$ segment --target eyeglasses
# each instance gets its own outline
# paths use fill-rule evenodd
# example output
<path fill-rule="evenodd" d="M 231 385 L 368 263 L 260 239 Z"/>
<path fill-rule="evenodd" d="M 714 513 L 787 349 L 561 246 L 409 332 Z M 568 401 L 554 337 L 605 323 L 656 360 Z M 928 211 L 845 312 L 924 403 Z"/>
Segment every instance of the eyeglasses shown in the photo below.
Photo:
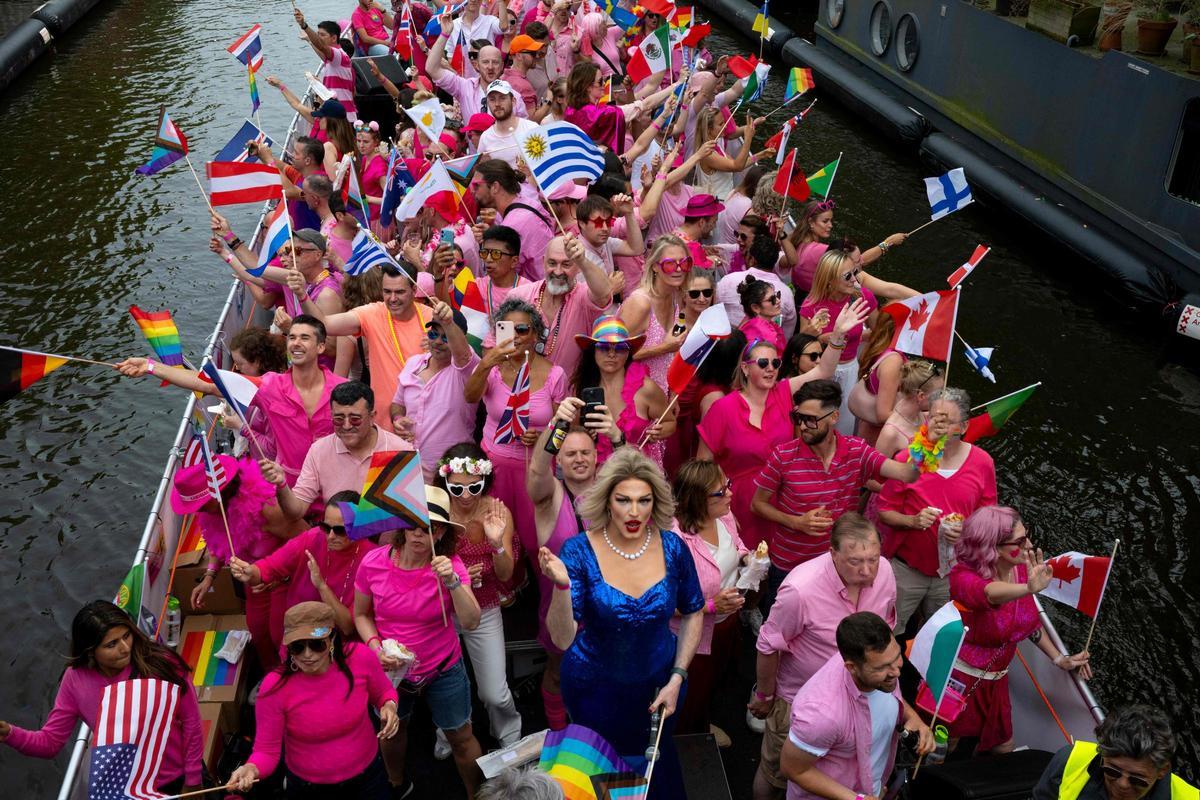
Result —
<path fill-rule="evenodd" d="M 513 254 L 503 250 L 492 248 L 483 248 L 479 250 L 479 256 L 482 261 L 497 261 L 504 257 L 511 257 Z"/>
<path fill-rule="evenodd" d="M 331 525 L 323 521 L 318 523 L 318 527 L 327 534 L 331 532 L 339 536 L 347 536 L 345 525 Z"/>
<path fill-rule="evenodd" d="M 435 329 L 428 329 L 427 334 L 428 338 L 431 342 L 440 340 L 442 342 L 449 342 L 446 334 Z"/>
<path fill-rule="evenodd" d="M 628 352 L 631 348 L 627 342 L 598 342 L 595 346 L 597 352 L 607 354 Z"/>
<path fill-rule="evenodd" d="M 819 350 L 802 352 L 800 355 L 801 358 L 808 358 L 815 362 L 821 358 L 826 349 L 822 348 Z"/>
<path fill-rule="evenodd" d="M 517 323 L 513 325 L 513 329 L 516 334 L 523 335 L 528 334 L 532 329 L 532 325 L 525 323 Z"/>
<path fill-rule="evenodd" d="M 358 414 L 332 414 L 331 419 L 335 427 L 340 428 L 346 423 L 349 423 L 350 427 L 357 427 L 365 422 L 366 416 Z"/>
<path fill-rule="evenodd" d="M 1134 789 L 1143 790 L 1148 788 L 1152 785 L 1153 781 L 1141 776 L 1126 772 L 1105 763 L 1100 767 L 1105 777 L 1115 782 L 1120 781 L 1123 777 Z"/>
<path fill-rule="evenodd" d="M 732 485 L 732 480 L 727 479 L 723 487 L 719 490 L 709 493 L 709 498 L 723 498 L 731 491 Z"/>
<path fill-rule="evenodd" d="M 330 641 L 327 637 L 321 639 L 309 639 L 293 641 L 287 645 L 287 649 L 290 654 L 294 656 L 300 656 L 306 649 L 318 654 L 328 651 Z"/>
<path fill-rule="evenodd" d="M 711 289 L 696 289 L 687 291 L 689 298 L 694 299 L 698 299 L 702 297 L 709 298 L 713 296 L 713 290 Z"/>
<path fill-rule="evenodd" d="M 782 364 L 782 359 L 778 357 L 774 358 L 761 357 L 756 359 L 747 359 L 746 363 L 757 365 L 760 369 L 766 369 L 769 367 L 778 370 Z"/>
<path fill-rule="evenodd" d="M 477 496 L 483 492 L 485 485 L 485 479 L 481 479 L 471 484 L 463 484 L 447 483 L 447 490 L 449 494 L 455 497 L 462 497 L 467 491 L 472 496 Z"/>
<path fill-rule="evenodd" d="M 690 272 L 693 266 L 693 260 L 690 255 L 681 259 L 664 258 L 660 260 L 658 265 L 664 275 L 670 275 L 682 272 Z"/>
<path fill-rule="evenodd" d="M 809 429 L 816 429 L 821 421 L 835 413 L 839 409 L 834 409 L 818 417 L 801 413 L 795 407 L 791 413 L 792 422 L 796 425 Z"/>
<path fill-rule="evenodd" d="M 611 228 L 614 221 L 614 217 L 597 216 L 585 220 L 590 224 L 598 228 Z"/>
<path fill-rule="evenodd" d="M 918 387 L 918 391 L 921 391 L 929 381 L 941 375 L 942 373 L 941 367 L 937 364 L 933 364 L 931 375 L 923 381 Z"/>

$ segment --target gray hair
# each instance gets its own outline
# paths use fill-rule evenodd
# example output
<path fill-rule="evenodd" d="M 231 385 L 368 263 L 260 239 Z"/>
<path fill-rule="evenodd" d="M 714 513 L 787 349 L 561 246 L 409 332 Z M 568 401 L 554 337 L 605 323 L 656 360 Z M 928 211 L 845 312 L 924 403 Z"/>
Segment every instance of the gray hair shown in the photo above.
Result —
<path fill-rule="evenodd" d="M 476 800 L 563 800 L 564 794 L 560 784 L 546 772 L 531 767 L 526 769 L 508 768 L 495 777 L 485 782 L 476 794 Z"/>
<path fill-rule="evenodd" d="M 612 493 L 617 485 L 626 480 L 642 480 L 652 488 L 654 504 L 651 522 L 660 530 L 671 529 L 675 508 L 675 503 L 672 491 L 658 466 L 634 447 L 625 446 L 617 449 L 598 472 L 593 486 L 582 500 L 578 509 L 580 516 L 592 525 L 603 525 L 610 515 L 608 507 Z"/>
<path fill-rule="evenodd" d="M 1161 710 L 1147 705 L 1130 705 L 1114 711 L 1095 729 L 1099 754 L 1108 757 L 1124 757 L 1132 759 L 1148 759 L 1159 770 L 1170 766 L 1176 748 L 1177 740 L 1165 715 Z"/>
<path fill-rule="evenodd" d="M 526 314 L 530 319 L 533 330 L 538 340 L 544 340 L 546 333 L 546 323 L 539 309 L 530 303 L 520 299 L 514 298 L 505 300 L 495 311 L 494 320 L 499 321 L 504 319 L 508 314 L 516 312 Z"/>
<path fill-rule="evenodd" d="M 956 405 L 960 412 L 960 422 L 964 423 L 969 419 L 971 406 L 969 394 L 965 390 L 955 387 L 945 387 L 932 392 L 929 398 L 930 406 L 938 402 L 950 403 Z"/>

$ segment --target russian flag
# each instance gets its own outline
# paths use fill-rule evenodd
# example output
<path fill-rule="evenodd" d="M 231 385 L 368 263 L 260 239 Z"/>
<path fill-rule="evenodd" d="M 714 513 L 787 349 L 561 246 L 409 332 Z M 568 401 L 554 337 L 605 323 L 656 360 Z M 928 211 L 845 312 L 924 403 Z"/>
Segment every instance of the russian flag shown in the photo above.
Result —
<path fill-rule="evenodd" d="M 259 253 L 259 260 L 256 268 L 248 271 L 256 277 L 260 277 L 271 260 L 289 237 L 290 227 L 290 220 L 286 210 L 286 203 L 280 202 L 269 216 L 262 247 Z"/>
<path fill-rule="evenodd" d="M 982 259 L 990 252 L 990 247 L 982 245 L 978 245 L 967 262 L 954 271 L 947 279 L 949 287 L 953 289 L 958 287 L 978 265 Z"/>
<path fill-rule="evenodd" d="M 730 336 L 731 326 L 723 304 L 715 304 L 701 313 L 668 367 L 667 380 L 670 391 L 677 395 L 682 393 L 718 340 Z"/>
<path fill-rule="evenodd" d="M 262 202 L 282 198 L 282 187 L 280 173 L 276 167 L 259 163 L 233 162 L 208 162 L 206 166 L 207 175 L 210 181 L 210 202 L 215 206 Z"/>
<path fill-rule="evenodd" d="M 252 71 L 256 71 L 263 65 L 263 55 L 260 35 L 261 25 L 255 24 L 248 32 L 240 37 L 231 45 L 227 49 L 231 54 Z"/>

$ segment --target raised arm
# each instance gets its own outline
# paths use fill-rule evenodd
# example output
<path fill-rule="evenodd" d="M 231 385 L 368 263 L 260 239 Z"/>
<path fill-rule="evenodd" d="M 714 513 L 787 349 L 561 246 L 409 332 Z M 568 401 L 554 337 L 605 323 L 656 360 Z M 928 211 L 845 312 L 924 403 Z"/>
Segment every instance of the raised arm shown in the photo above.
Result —
<path fill-rule="evenodd" d="M 846 344 L 846 336 L 849 330 L 863 323 L 869 315 L 869 307 L 861 297 L 844 306 L 835 321 L 834 328 L 824 352 L 814 369 L 801 375 L 789 378 L 789 388 L 792 393 L 796 392 L 800 386 L 812 380 L 832 379 Z"/>
<path fill-rule="evenodd" d="M 122 360 L 114 366 L 125 377 L 140 377 L 148 374 L 179 387 L 209 395 L 218 395 L 219 392 L 214 385 L 201 379 L 198 372 L 179 367 L 168 365 L 144 357 L 133 357 Z M 151 373 L 151 364 L 154 365 Z"/>
<path fill-rule="evenodd" d="M 535 507 L 552 501 L 557 483 L 552 466 L 552 455 L 546 452 L 545 446 L 558 422 L 571 423 L 584 405 L 581 399 L 574 397 L 567 397 L 560 402 L 554 416 L 543 431 L 530 453 L 530 458 L 526 475 L 526 487 L 529 498 Z"/>
<path fill-rule="evenodd" d="M 329 60 L 332 53 L 332 46 L 324 44 L 318 35 L 316 29 L 308 25 L 303 14 L 298 8 L 293 5 L 293 16 L 300 28 L 307 37 L 310 44 L 323 61 Z"/>
<path fill-rule="evenodd" d="M 453 18 L 448 12 L 449 5 L 447 10 L 438 17 L 441 28 L 441 32 L 428 52 L 426 58 L 426 72 L 431 81 L 436 83 L 445 70 L 444 63 L 444 54 L 449 34 L 453 25 Z"/>
<path fill-rule="evenodd" d="M 315 122 L 312 114 L 312 109 L 305 105 L 298 96 L 293 93 L 280 79 L 273 75 L 266 78 L 267 83 L 275 88 L 279 89 L 286 102 L 302 117 L 311 124 Z"/>
<path fill-rule="evenodd" d="M 589 299 L 595 307 L 604 308 L 612 303 L 611 285 L 608 275 L 601 266 L 587 256 L 586 252 L 577 237 L 572 234 L 567 234 L 564 240 L 564 248 L 568 257 L 578 266 L 588 288 Z M 634 230 L 640 240 L 640 230 L 634 225 Z"/>
<path fill-rule="evenodd" d="M 286 281 L 289 288 L 296 296 L 303 312 L 316 318 L 324 324 L 328 337 L 345 336 L 357 336 L 362 332 L 358 317 L 351 311 L 335 313 L 329 313 L 318 304 L 308 297 L 303 276 L 297 270 L 287 270 L 286 275 Z"/>
<path fill-rule="evenodd" d="M 617 194 L 610 199 L 615 213 L 622 215 L 626 221 L 626 235 L 624 239 L 624 246 L 620 246 L 613 252 L 617 255 L 637 257 L 644 254 L 646 247 L 643 235 L 636 216 L 634 204 L 630 196 L 623 194 Z"/>

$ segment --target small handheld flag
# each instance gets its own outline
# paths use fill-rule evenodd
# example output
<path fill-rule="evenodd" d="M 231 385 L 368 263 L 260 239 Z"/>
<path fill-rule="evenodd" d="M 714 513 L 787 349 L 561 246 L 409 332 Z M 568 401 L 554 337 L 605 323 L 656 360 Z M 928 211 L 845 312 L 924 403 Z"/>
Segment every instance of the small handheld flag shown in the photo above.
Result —
<path fill-rule="evenodd" d="M 166 796 L 155 788 L 182 689 L 171 682 L 156 678 L 140 678 L 116 682 L 105 687 L 102 692 L 91 754 L 88 800 L 158 800 Z"/>
<path fill-rule="evenodd" d="M 784 159 L 777 173 L 773 187 L 776 194 L 803 202 L 809 198 L 812 190 L 803 172 L 795 168 L 796 151 L 794 147 Z"/>
<path fill-rule="evenodd" d="M 599 177 L 604 171 L 604 155 L 592 139 L 579 128 L 571 123 L 559 121 L 537 127 L 517 136 L 520 152 L 542 192 L 548 195 L 564 183 L 581 177 L 591 181 Z"/>
<path fill-rule="evenodd" d="M 164 104 L 160 109 L 159 119 L 154 140 L 154 149 L 149 162 L 136 170 L 137 174 L 148 175 L 155 174 L 173 163 L 186 156 L 189 151 L 186 137 L 170 118 Z"/>
<path fill-rule="evenodd" d="M 253 123 L 247 119 L 238 131 L 222 149 L 211 160 L 215 162 L 230 162 L 259 163 L 259 159 L 255 156 L 250 155 L 246 149 L 247 142 L 252 141 L 265 144 L 270 148 L 275 143 Z"/>
<path fill-rule="evenodd" d="M 968 344 L 964 340 L 965 354 L 967 358 L 980 374 L 986 379 L 993 383 L 997 382 L 995 376 L 989 368 L 989 364 L 994 348 L 989 347 L 983 348 L 973 348 Z"/>
<path fill-rule="evenodd" d="M 670 391 L 677 395 L 681 395 L 713 348 L 719 340 L 728 337 L 731 333 L 731 325 L 723 304 L 715 304 L 702 312 L 688 332 L 683 343 L 668 366 L 667 381 Z"/>
<path fill-rule="evenodd" d="M 446 125 L 445 113 L 438 99 L 434 97 L 423 101 L 410 108 L 406 108 L 405 112 L 418 128 L 432 142 L 437 142 Z"/>
<path fill-rule="evenodd" d="M 161 363 L 173 366 L 182 366 L 184 362 L 178 330 L 169 311 L 147 312 L 134 305 L 130 305 L 129 312 L 154 351 Z"/>
<path fill-rule="evenodd" d="M 768 8 L 769 4 L 768 0 L 764 0 L 752 24 L 752 31 L 760 34 L 760 38 L 769 38 L 770 30 L 768 20 L 769 12 Z"/>
<path fill-rule="evenodd" d="M 201 371 L 206 378 L 212 382 L 232 410 L 237 414 L 244 424 L 252 402 L 258 390 L 254 383 L 241 374 L 217 368 L 211 360 L 207 360 L 202 364 Z"/>
<path fill-rule="evenodd" d="M 754 69 L 746 79 L 746 84 L 737 106 L 755 101 L 761 96 L 766 84 L 769 72 L 771 68 L 770 64 L 761 62 L 756 64 Z"/>
<path fill-rule="evenodd" d="M 996 435 L 1012 416 L 1026 401 L 1041 384 L 1039 382 L 974 408 L 971 410 L 984 409 L 986 413 L 970 418 L 963 436 L 963 442 L 972 443 L 981 438 Z"/>
<path fill-rule="evenodd" d="M 670 25 L 664 24 L 651 33 L 647 34 L 635 50 L 627 66 L 627 74 L 636 86 L 654 73 L 671 70 L 671 56 Z"/>
<path fill-rule="evenodd" d="M 258 111 L 261 105 L 261 101 L 257 86 L 255 69 L 251 68 L 247 68 L 248 87 L 252 105 L 252 114 Z"/>
<path fill-rule="evenodd" d="M 345 272 L 351 276 L 357 276 L 388 263 L 399 268 L 399 264 L 389 255 L 384 247 L 367 230 L 359 229 L 352 243 L 352 250 L 349 258 L 345 264 Z"/>
<path fill-rule="evenodd" d="M 357 540 L 388 531 L 430 526 L 419 456 L 416 451 L 380 451 L 374 453 L 365 478 L 360 500 L 357 504 L 339 503 L 350 538 Z"/>
<path fill-rule="evenodd" d="M 415 217 L 429 202 L 432 197 L 441 192 L 449 192 L 459 195 L 458 190 L 441 161 L 434 161 L 428 170 L 405 195 L 397 207 L 395 214 L 396 221 L 403 221 Z"/>
<path fill-rule="evenodd" d="M 398 152 L 394 147 L 389 155 L 388 178 L 385 188 L 380 212 L 381 220 L 391 220 L 395 215 L 397 208 L 406 192 L 415 185 L 417 181 L 409 170 L 404 159 L 400 157 Z"/>
<path fill-rule="evenodd" d="M 462 313 L 467 322 L 467 340 L 478 355 L 482 353 L 482 344 L 488 332 L 490 310 L 487 307 L 475 278 L 469 267 L 464 267 L 455 275 L 451 300 L 451 306 Z"/>
<path fill-rule="evenodd" d="M 950 678 L 954 663 L 968 628 L 964 625 L 961 614 L 954 603 L 950 601 L 927 620 L 909 645 L 908 658 L 925 680 L 931 692 L 935 705 L 935 709 L 939 710 Z"/>
<path fill-rule="evenodd" d="M 811 69 L 807 68 L 793 67 L 789 72 L 787 84 L 785 90 L 785 103 L 815 87 Z"/>
<path fill-rule="evenodd" d="M 605 87 L 603 93 L 596 104 L 601 106 L 610 104 L 612 100 L 612 77 L 610 74 L 605 83 Z"/>
<path fill-rule="evenodd" d="M 65 363 L 70 359 L 35 352 L 0 346 L 0 402 L 7 401 Z"/>
<path fill-rule="evenodd" d="M 226 49 L 239 61 L 253 71 L 257 71 L 262 65 L 264 61 L 261 42 L 261 25 L 255 24 L 249 31 L 241 36 L 231 45 Z"/>
<path fill-rule="evenodd" d="M 263 164 L 232 161 L 234 162 L 208 162 L 205 166 L 211 189 L 210 201 L 213 206 L 219 206 L 250 203 L 257 203 L 282 198 L 282 185 L 280 173 L 276 167 Z"/>
<path fill-rule="evenodd" d="M 286 203 L 280 202 L 267 218 L 267 225 L 256 268 L 247 270 L 253 275 L 260 277 L 277 252 L 289 238 L 290 232 L 290 219 L 288 215 Z"/>
<path fill-rule="evenodd" d="M 527 356 L 515 376 L 507 404 L 495 432 L 494 438 L 495 444 L 509 444 L 521 438 L 528 429 L 530 416 L 530 381 L 529 360 Z"/>
<path fill-rule="evenodd" d="M 978 245 L 971 256 L 967 261 L 948 277 L 947 281 L 951 289 L 957 288 L 971 273 L 978 265 L 981 261 L 990 251 L 990 247 L 982 245 Z"/>
<path fill-rule="evenodd" d="M 1108 557 L 1091 556 L 1076 552 L 1068 552 L 1045 561 L 1052 571 L 1051 583 L 1039 593 L 1074 608 L 1092 618 L 1096 617 L 1110 576 L 1112 560 Z"/>
<path fill-rule="evenodd" d="M 959 299 L 959 293 L 953 289 L 928 293 L 892 303 L 880 309 L 894 318 L 895 330 L 891 344 L 892 348 L 902 352 L 937 361 L 948 361 L 952 344 Z"/>
<path fill-rule="evenodd" d="M 813 194 L 815 194 L 824 198 L 828 198 L 831 191 L 833 182 L 840 163 L 841 153 L 837 159 L 815 172 L 807 178 L 807 182 Z"/>
<path fill-rule="evenodd" d="M 942 176 L 924 179 L 928 199 L 931 209 L 931 220 L 937 220 L 964 207 L 974 201 L 965 176 L 965 171 L 962 167 L 951 170 Z"/>
<path fill-rule="evenodd" d="M 588 800 L 602 797 L 601 791 L 614 800 L 618 798 L 633 800 L 637 797 L 644 797 L 647 788 L 645 778 L 635 773 L 610 744 L 595 731 L 578 724 L 570 724 L 560 730 L 551 730 L 546 734 L 538 765 L 539 769 L 558 781 L 567 800 Z"/>

